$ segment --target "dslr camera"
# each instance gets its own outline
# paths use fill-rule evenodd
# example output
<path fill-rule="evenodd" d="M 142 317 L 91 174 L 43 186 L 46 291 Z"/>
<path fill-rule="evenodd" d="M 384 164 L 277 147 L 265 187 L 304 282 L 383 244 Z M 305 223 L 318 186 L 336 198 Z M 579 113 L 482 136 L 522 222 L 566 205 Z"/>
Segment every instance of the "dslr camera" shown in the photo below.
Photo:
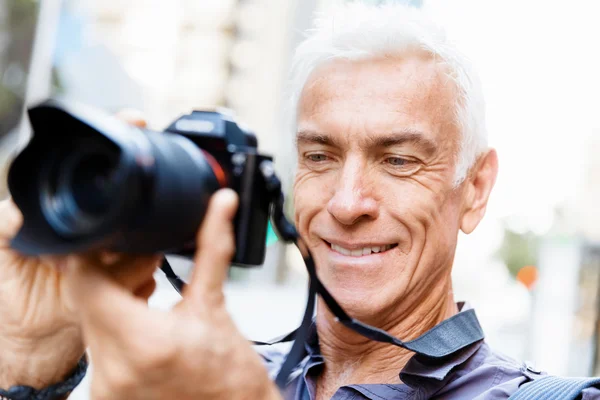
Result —
<path fill-rule="evenodd" d="M 177 119 L 163 133 L 134 127 L 98 110 L 78 104 L 52 99 L 27 110 L 34 136 L 13 162 L 9 171 L 8 182 L 12 198 L 25 216 L 22 227 L 12 242 L 12 248 L 29 255 L 74 253 L 102 249 L 137 254 L 163 253 L 189 255 L 195 251 L 195 236 L 202 222 L 211 195 L 222 187 L 236 190 L 240 201 L 235 220 L 236 253 L 231 263 L 243 266 L 261 265 L 265 255 L 265 241 L 271 205 L 280 193 L 280 188 L 268 183 L 274 176 L 271 157 L 258 153 L 256 136 L 238 125 L 228 112 L 195 111 Z"/>

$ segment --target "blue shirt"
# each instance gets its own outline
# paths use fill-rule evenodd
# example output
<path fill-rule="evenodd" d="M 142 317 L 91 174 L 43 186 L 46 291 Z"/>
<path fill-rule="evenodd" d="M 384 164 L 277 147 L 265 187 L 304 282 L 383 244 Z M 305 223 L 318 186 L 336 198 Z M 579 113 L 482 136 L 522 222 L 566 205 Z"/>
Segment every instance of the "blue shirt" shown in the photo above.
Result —
<path fill-rule="evenodd" d="M 408 362 L 403 369 L 398 372 L 402 383 L 392 384 L 355 384 L 339 388 L 331 400 L 403 400 L 407 399 L 416 400 L 434 399 L 439 400 L 497 400 L 506 399 L 515 392 L 521 385 L 539 377 L 542 373 L 528 366 L 493 351 L 483 339 L 469 346 L 457 351 L 442 359 L 434 359 L 415 355 Z M 313 323 L 309 337 L 305 345 L 306 356 L 291 374 L 289 383 L 284 393 L 284 400 L 315 400 L 316 382 L 325 362 L 320 353 L 316 327 Z M 256 346 L 257 351 L 264 359 L 270 375 L 274 379 L 282 364 L 289 350 L 289 344 L 277 343 L 272 345 Z M 600 390 L 596 388 L 585 389 L 582 400 L 600 399 Z"/>

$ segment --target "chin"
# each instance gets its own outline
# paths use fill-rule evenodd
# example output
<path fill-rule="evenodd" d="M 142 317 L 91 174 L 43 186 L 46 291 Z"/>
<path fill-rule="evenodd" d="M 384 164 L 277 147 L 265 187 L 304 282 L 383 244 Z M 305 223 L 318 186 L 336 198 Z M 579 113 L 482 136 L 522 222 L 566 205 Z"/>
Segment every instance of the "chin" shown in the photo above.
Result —
<path fill-rule="evenodd" d="M 330 276 L 329 274 L 319 274 L 324 285 L 335 299 L 350 316 L 362 320 L 360 321 L 376 324 L 379 316 L 387 310 L 395 308 L 401 297 L 397 295 L 402 291 L 399 280 L 383 282 L 379 279 L 374 281 L 360 276 L 353 276 L 353 274 L 346 274 Z"/>
<path fill-rule="evenodd" d="M 405 272 L 409 261 L 406 254 L 402 253 L 398 245 L 381 246 L 376 253 L 369 253 L 358 255 L 339 250 L 337 246 L 323 240 L 311 248 L 316 263 L 318 276 L 331 294 L 350 316 L 373 324 L 377 324 L 377 319 L 387 311 L 397 308 L 408 285 Z"/>

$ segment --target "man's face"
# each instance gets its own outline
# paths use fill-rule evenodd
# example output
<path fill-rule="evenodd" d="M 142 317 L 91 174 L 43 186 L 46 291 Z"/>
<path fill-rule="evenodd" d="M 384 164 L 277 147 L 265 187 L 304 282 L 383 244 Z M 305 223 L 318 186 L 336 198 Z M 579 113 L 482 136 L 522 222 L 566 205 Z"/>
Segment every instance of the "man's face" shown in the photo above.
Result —
<path fill-rule="evenodd" d="M 426 297 L 433 291 L 448 291 L 451 269 L 464 201 L 464 190 L 453 186 L 456 159 L 460 142 L 460 134 L 455 122 L 456 87 L 442 68 L 425 55 L 414 52 L 403 57 L 360 61 L 335 61 L 315 71 L 307 83 L 301 96 L 298 111 L 298 168 L 294 187 L 296 224 L 315 258 L 319 276 L 334 296 L 354 316 L 372 321 L 374 313 L 396 312 L 400 304 L 405 305 Z"/>

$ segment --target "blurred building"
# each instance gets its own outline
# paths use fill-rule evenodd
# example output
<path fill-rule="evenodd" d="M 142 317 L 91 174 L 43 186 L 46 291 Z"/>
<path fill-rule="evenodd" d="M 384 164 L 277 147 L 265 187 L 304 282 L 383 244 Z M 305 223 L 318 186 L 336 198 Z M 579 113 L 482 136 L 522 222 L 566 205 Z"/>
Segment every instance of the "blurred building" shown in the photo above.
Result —
<path fill-rule="evenodd" d="M 598 157 L 600 150 L 600 126 L 590 132 L 585 141 L 584 162 L 585 167 L 583 176 L 579 178 L 581 182 L 580 187 L 572 213 L 576 222 L 578 230 L 582 236 L 584 245 L 582 250 L 583 256 L 581 271 L 578 282 L 578 292 L 579 296 L 576 311 L 577 315 L 576 326 L 578 336 L 583 337 L 587 346 L 585 362 L 592 367 L 588 372 L 595 376 L 600 376 L 600 207 L 600 186 L 597 179 L 600 175 L 600 161 Z"/>
<path fill-rule="evenodd" d="M 585 147 L 581 160 L 583 174 L 572 177 L 579 182 L 578 189 L 564 205 L 556 209 L 552 228 L 542 237 L 539 252 L 540 278 L 533 293 L 532 314 L 528 344 L 528 356 L 546 369 L 553 373 L 573 376 L 600 375 L 600 313 L 600 219 L 598 177 L 600 173 L 600 164 L 597 155 L 600 150 L 599 132 L 595 131 L 584 139 Z"/>
<path fill-rule="evenodd" d="M 54 91 L 70 98 L 114 112 L 126 108 L 143 110 L 152 129 L 161 129 L 180 115 L 195 109 L 223 106 L 233 109 L 239 120 L 256 132 L 262 151 L 276 156 L 276 168 L 287 185 L 291 179 L 290 157 L 277 157 L 292 138 L 285 114 L 286 98 L 285 81 L 292 49 L 308 25 L 317 1 L 229 0 L 195 0 L 161 1 L 136 0 L 84 1 L 64 0 L 54 59 L 55 74 Z M 285 271 L 284 248 L 280 245 L 270 247 L 266 266 L 260 272 L 250 274 L 251 279 L 264 280 L 284 279 Z M 248 275 L 238 271 L 238 275 Z"/>
<path fill-rule="evenodd" d="M 0 5 L 0 200 L 8 195 L 5 181 L 9 162 L 19 141 L 19 126 L 25 101 L 34 34 L 39 12 L 39 6 L 37 2 L 32 0 L 1 0 Z"/>
<path fill-rule="evenodd" d="M 291 51 L 299 25 L 296 1 L 243 0 L 208 0 L 150 1 L 146 0 L 110 1 L 85 0 L 81 1 L 67 1 L 61 24 L 63 35 L 59 37 L 60 49 L 57 56 L 57 71 L 64 90 L 71 96 L 114 110 L 125 107 L 138 107 L 147 114 L 151 124 L 157 128 L 162 127 L 182 113 L 195 108 L 225 106 L 234 109 L 240 119 L 258 133 L 261 147 L 268 152 L 277 153 L 280 141 L 285 140 L 282 124 L 283 89 Z M 306 14 L 306 25 L 310 14 Z"/>

